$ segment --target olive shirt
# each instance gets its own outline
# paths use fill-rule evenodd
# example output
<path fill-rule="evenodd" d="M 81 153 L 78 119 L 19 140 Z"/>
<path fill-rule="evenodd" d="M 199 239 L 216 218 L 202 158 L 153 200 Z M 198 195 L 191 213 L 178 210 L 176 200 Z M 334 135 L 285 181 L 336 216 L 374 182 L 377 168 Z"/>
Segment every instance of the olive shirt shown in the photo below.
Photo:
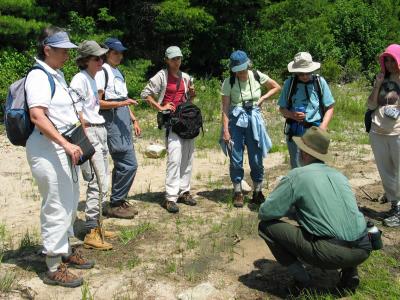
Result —
<path fill-rule="evenodd" d="M 313 163 L 306 166 L 293 169 L 281 180 L 279 184 L 260 207 L 259 216 L 260 219 L 266 221 L 280 218 L 286 215 L 292 206 L 295 206 L 299 224 L 310 233 L 317 236 L 334 238 L 346 241 L 353 241 L 359 239 L 364 233 L 366 229 L 366 223 L 363 215 L 358 209 L 355 198 L 348 180 L 345 176 L 336 170 L 322 163 Z"/>
<path fill-rule="evenodd" d="M 261 72 L 257 71 L 260 77 L 260 82 L 258 82 L 254 75 L 252 71 L 248 71 L 248 81 L 239 81 L 239 79 L 235 77 L 235 82 L 231 88 L 230 78 L 229 77 L 225 79 L 222 85 L 222 93 L 221 91 L 222 96 L 226 96 L 230 97 L 230 104 L 233 106 L 242 105 L 242 101 L 248 101 L 253 100 L 251 101 L 257 102 L 261 96 L 261 85 L 265 84 L 270 78 L 269 76 Z"/>

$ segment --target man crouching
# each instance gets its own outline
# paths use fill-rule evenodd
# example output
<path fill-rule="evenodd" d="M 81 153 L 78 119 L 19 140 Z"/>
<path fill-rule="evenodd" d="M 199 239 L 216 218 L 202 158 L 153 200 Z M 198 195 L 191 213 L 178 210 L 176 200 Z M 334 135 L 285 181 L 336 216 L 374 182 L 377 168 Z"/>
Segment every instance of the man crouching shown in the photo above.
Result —
<path fill-rule="evenodd" d="M 311 280 L 302 263 L 307 263 L 322 269 L 341 269 L 341 276 L 338 287 L 355 291 L 359 284 L 357 266 L 367 259 L 372 249 L 368 236 L 366 222 L 363 215 L 358 209 L 356 201 L 347 178 L 339 172 L 323 163 L 329 158 L 328 149 L 330 140 L 328 135 L 323 129 L 312 127 L 301 137 L 292 137 L 300 150 L 299 157 L 299 162 L 302 167 L 291 170 L 282 180 L 261 206 L 259 213 L 259 234 L 265 241 L 278 262 L 287 267 L 297 284 L 303 287 L 310 287 Z M 295 212 L 299 226 L 292 225 L 278 219 L 287 215 L 292 208 Z"/>

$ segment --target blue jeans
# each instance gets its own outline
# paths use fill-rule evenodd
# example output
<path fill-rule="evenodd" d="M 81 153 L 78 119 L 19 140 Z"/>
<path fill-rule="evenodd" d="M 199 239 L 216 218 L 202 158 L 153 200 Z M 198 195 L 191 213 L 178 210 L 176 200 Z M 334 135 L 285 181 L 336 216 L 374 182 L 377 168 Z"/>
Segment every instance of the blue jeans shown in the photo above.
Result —
<path fill-rule="evenodd" d="M 258 183 L 263 181 L 264 171 L 262 150 L 258 146 L 258 142 L 254 140 L 253 132 L 250 122 L 247 128 L 240 127 L 236 125 L 237 119 L 236 117 L 230 116 L 229 125 L 229 130 L 231 138 L 234 143 L 232 150 L 230 154 L 230 176 L 232 183 L 240 183 L 242 180 L 244 175 L 243 162 L 243 154 L 245 145 L 247 146 L 248 156 L 251 171 L 250 175 L 254 183 Z"/>
<path fill-rule="evenodd" d="M 286 136 L 286 140 L 288 148 L 290 159 L 290 164 L 292 169 L 299 167 L 298 162 L 298 154 L 299 150 L 296 144 L 291 137 L 291 139 L 290 140 L 288 136 Z"/>
<path fill-rule="evenodd" d="M 118 152 L 110 153 L 114 163 L 114 168 L 112 172 L 112 186 L 111 193 L 110 202 L 113 203 L 120 201 L 126 200 L 129 191 L 132 185 L 137 171 L 138 165 L 135 154 L 134 147 L 128 151 L 122 152 Z"/>

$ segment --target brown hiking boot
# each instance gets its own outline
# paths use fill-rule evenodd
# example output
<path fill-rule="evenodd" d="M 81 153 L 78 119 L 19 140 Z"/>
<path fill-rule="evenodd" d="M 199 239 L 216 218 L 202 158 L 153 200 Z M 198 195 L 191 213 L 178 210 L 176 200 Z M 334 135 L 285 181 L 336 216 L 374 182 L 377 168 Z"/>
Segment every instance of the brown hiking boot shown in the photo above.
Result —
<path fill-rule="evenodd" d="M 179 208 L 177 204 L 176 203 L 172 201 L 164 200 L 163 204 L 162 202 L 162 207 L 166 209 L 168 212 L 173 213 L 177 213 L 179 212 Z"/>
<path fill-rule="evenodd" d="M 261 191 L 255 192 L 257 191 L 254 191 L 252 197 L 252 199 L 251 199 L 249 204 L 261 205 L 265 200 L 265 198 Z"/>
<path fill-rule="evenodd" d="M 126 201 L 119 201 L 115 203 L 113 203 L 106 209 L 105 214 L 107 216 L 113 218 L 129 219 L 133 219 L 136 214 L 137 216 L 138 212 L 130 203 Z"/>
<path fill-rule="evenodd" d="M 178 203 L 183 203 L 187 205 L 194 206 L 197 204 L 196 200 L 193 198 L 189 191 L 187 191 L 180 195 L 177 200 Z"/>
<path fill-rule="evenodd" d="M 53 272 L 47 271 L 43 279 L 44 284 L 55 285 L 60 285 L 60 286 L 73 288 L 82 285 L 83 281 L 83 279 L 75 275 L 68 270 L 66 265 L 62 263 L 58 266 L 57 271 Z"/>
<path fill-rule="evenodd" d="M 93 267 L 95 263 L 93 260 L 88 260 L 83 257 L 80 251 L 74 248 L 72 248 L 72 254 L 68 257 L 62 257 L 62 261 L 68 266 L 73 267 L 79 269 L 88 269 L 93 268 Z"/>
<path fill-rule="evenodd" d="M 84 248 L 90 249 L 103 250 L 111 250 L 113 245 L 101 239 L 100 230 L 99 226 L 95 228 L 92 228 L 89 233 L 87 233 L 84 239 Z"/>
<path fill-rule="evenodd" d="M 233 198 L 233 205 L 238 208 L 243 207 L 244 203 L 244 198 L 242 192 L 235 192 Z"/>

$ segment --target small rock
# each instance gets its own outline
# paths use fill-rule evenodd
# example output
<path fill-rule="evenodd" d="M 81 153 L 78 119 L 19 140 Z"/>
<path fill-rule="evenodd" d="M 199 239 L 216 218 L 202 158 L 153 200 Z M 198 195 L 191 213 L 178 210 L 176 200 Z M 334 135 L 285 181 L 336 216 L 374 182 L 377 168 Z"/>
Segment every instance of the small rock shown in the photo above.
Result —
<path fill-rule="evenodd" d="M 213 285 L 208 282 L 197 285 L 195 288 L 189 289 L 183 292 L 177 296 L 178 300 L 205 300 L 210 299 L 217 294 L 217 291 Z"/>
<path fill-rule="evenodd" d="M 166 153 L 166 147 L 158 144 L 152 144 L 148 146 L 147 146 L 145 151 L 145 155 L 150 158 L 159 158 L 164 157 Z"/>

